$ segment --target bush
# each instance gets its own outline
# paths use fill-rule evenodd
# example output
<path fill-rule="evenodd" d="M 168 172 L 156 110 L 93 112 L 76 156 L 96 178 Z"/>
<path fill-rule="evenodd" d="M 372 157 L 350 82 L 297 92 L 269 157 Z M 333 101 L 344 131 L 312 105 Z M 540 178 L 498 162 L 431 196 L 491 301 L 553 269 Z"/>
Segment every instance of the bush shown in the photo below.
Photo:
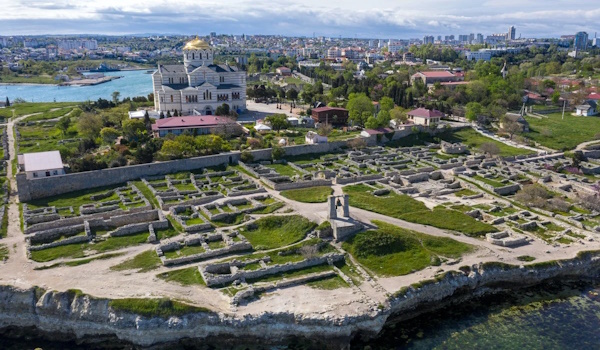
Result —
<path fill-rule="evenodd" d="M 272 158 L 273 160 L 277 160 L 282 159 L 285 155 L 285 149 L 281 148 L 283 147 L 275 146 L 277 147 L 273 147 L 272 152 Z"/>
<path fill-rule="evenodd" d="M 245 163 L 252 163 L 254 159 L 253 155 L 250 152 L 246 151 L 242 151 L 240 156 L 240 160 Z"/>
<path fill-rule="evenodd" d="M 389 254 L 404 250 L 407 244 L 400 236 L 387 232 L 377 231 L 373 231 L 366 235 L 356 236 L 354 251 L 359 257 L 378 256 Z"/>

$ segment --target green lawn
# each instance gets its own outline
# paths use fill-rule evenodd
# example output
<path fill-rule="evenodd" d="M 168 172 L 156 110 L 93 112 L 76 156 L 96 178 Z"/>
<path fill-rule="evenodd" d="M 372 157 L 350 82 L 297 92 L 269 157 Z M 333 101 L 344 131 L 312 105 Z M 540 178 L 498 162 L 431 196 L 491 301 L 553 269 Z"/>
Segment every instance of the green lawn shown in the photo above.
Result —
<path fill-rule="evenodd" d="M 101 194 L 121 186 L 117 185 L 116 186 L 97 188 L 90 189 L 66 193 L 61 195 L 34 200 L 27 203 L 29 208 L 32 209 L 51 206 L 61 207 L 72 206 L 76 215 L 79 215 L 79 207 L 85 204 L 89 204 L 119 199 L 118 195 L 115 193 L 110 196 L 99 201 L 95 201 L 89 198 L 93 195 Z"/>
<path fill-rule="evenodd" d="M 455 196 L 459 197 L 466 196 L 470 196 L 475 195 L 478 193 L 468 188 L 464 188 L 454 193 Z"/>
<path fill-rule="evenodd" d="M 439 138 L 445 141 L 455 143 L 460 142 L 466 145 L 473 150 L 477 150 L 485 143 L 492 143 L 499 147 L 500 152 L 500 156 L 513 156 L 529 154 L 533 152 L 529 150 L 512 147 L 482 135 L 471 128 L 466 128 L 453 132 L 446 132 L 439 135 Z"/>
<path fill-rule="evenodd" d="M 272 216 L 264 217 L 241 229 L 241 233 L 250 243 L 256 250 L 277 248 L 289 245 L 302 240 L 310 230 L 314 228 L 316 224 L 301 216 L 297 215 L 290 215 L 288 216 Z"/>
<path fill-rule="evenodd" d="M 547 147 L 558 150 L 566 150 L 575 148 L 580 143 L 593 140 L 595 139 L 595 135 L 600 133 L 600 118 L 596 117 L 589 117 L 575 116 L 571 115 L 571 111 L 565 111 L 564 121 L 561 113 L 548 114 L 548 118 L 539 119 L 528 117 L 526 118 L 530 125 L 530 132 L 523 135 Z"/>
<path fill-rule="evenodd" d="M 446 131 L 436 135 L 435 137 L 448 142 L 455 143 L 460 142 L 468 146 L 473 151 L 478 151 L 482 144 L 487 143 L 492 143 L 499 147 L 500 152 L 500 156 L 512 156 L 529 154 L 533 152 L 528 150 L 512 147 L 482 135 L 471 128 L 465 128 L 455 131 Z M 391 147 L 407 147 L 423 145 L 430 143 L 437 143 L 438 141 L 434 140 L 434 136 L 424 133 L 417 134 L 413 134 L 387 144 Z"/>
<path fill-rule="evenodd" d="M 385 196 L 375 196 L 369 193 L 372 189 L 366 185 L 360 184 L 343 187 L 344 192 L 350 195 L 350 205 L 356 207 L 392 217 L 408 221 L 432 226 L 443 229 L 447 229 L 461 232 L 469 236 L 477 236 L 496 231 L 495 226 L 480 222 L 469 216 L 458 211 L 441 208 L 436 208 L 432 211 L 427 208 L 423 203 L 406 195 L 400 195 L 393 192 Z"/>
<path fill-rule="evenodd" d="M 168 282 L 175 282 L 186 286 L 189 285 L 206 285 L 199 271 L 197 266 L 193 267 L 186 268 L 184 269 L 174 270 L 159 274 L 157 277 L 164 280 Z"/>
<path fill-rule="evenodd" d="M 165 258 L 170 259 L 203 253 L 206 251 L 202 246 L 203 245 L 197 245 L 193 246 L 186 246 L 180 249 L 180 250 L 165 252 L 164 253 Z"/>
<path fill-rule="evenodd" d="M 27 122 L 60 118 L 73 110 L 72 106 L 71 107 L 63 108 L 53 111 L 44 112 L 44 113 L 28 117 L 23 120 Z"/>
<path fill-rule="evenodd" d="M 333 193 L 333 189 L 327 186 L 319 186 L 315 187 L 305 188 L 300 189 L 284 190 L 280 194 L 285 197 L 292 200 L 305 203 L 322 203 L 327 201 L 328 196 Z"/>
<path fill-rule="evenodd" d="M 507 184 L 505 184 L 499 181 L 499 178 L 487 178 L 477 175 L 472 178 L 487 184 L 491 186 L 496 188 L 501 187 L 507 186 Z"/>
<path fill-rule="evenodd" d="M 405 229 L 379 221 L 373 221 L 379 229 L 362 232 L 343 243 L 343 248 L 349 252 L 364 266 L 376 274 L 382 276 L 397 276 L 409 274 L 433 265 L 439 265 L 442 258 L 458 258 L 467 253 L 474 251 L 475 247 L 449 238 L 432 236 Z"/>
<path fill-rule="evenodd" d="M 24 103 L 14 104 L 4 109 L 0 109 L 0 116 L 5 117 L 12 117 L 12 110 L 15 110 L 15 116 L 19 116 L 41 112 L 47 112 L 55 108 L 64 108 L 70 106 L 75 106 L 80 103 L 74 102 L 66 102 L 44 103 L 34 103 L 28 102 Z"/>
<path fill-rule="evenodd" d="M 134 257 L 123 262 L 117 265 L 111 267 L 111 270 L 119 271 L 128 270 L 137 270 L 137 272 L 144 272 L 152 270 L 162 266 L 162 264 L 160 259 L 154 250 L 150 250 L 139 254 Z"/>
<path fill-rule="evenodd" d="M 57 259 L 58 258 L 80 258 L 84 257 L 84 251 L 90 246 L 87 244 L 72 244 L 36 251 L 31 251 L 31 259 L 37 262 L 45 262 Z"/>

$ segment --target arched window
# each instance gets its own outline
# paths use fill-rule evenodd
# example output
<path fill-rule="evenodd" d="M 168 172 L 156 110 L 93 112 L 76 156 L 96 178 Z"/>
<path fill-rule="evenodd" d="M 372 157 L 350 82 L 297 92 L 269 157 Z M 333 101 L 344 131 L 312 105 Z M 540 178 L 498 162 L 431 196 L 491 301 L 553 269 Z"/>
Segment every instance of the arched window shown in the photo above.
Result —
<path fill-rule="evenodd" d="M 171 104 L 173 101 L 173 95 L 170 95 Z"/>
<path fill-rule="evenodd" d="M 195 59 L 195 53 L 192 54 L 192 59 Z"/>

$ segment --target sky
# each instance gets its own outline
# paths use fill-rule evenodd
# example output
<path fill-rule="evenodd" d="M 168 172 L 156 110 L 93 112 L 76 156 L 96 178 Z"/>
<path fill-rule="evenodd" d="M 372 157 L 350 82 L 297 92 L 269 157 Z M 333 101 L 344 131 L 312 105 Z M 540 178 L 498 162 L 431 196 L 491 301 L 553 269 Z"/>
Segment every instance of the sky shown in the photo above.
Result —
<path fill-rule="evenodd" d="M 335 36 L 365 38 L 413 38 L 428 35 L 441 35 L 479 33 L 486 35 L 494 33 L 506 33 L 510 25 L 517 27 L 517 37 L 554 37 L 586 31 L 593 37 L 596 30 L 600 31 L 600 1 L 594 0 L 370 0 L 220 0 L 0 0 L 0 35 L 79 34 L 105 34 L 112 35 L 152 33 L 165 34 L 206 35 L 211 32 L 222 34 L 259 34 L 301 36 Z"/>

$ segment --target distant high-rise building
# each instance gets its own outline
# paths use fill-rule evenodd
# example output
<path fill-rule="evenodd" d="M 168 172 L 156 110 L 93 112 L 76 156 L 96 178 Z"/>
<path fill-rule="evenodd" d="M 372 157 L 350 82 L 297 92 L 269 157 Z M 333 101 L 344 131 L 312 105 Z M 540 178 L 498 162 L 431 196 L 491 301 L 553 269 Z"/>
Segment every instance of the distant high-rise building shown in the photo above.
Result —
<path fill-rule="evenodd" d="M 587 50 L 588 46 L 588 40 L 589 40 L 587 32 L 579 32 L 575 34 L 574 42 L 574 46 L 575 50 L 579 50 L 583 51 Z"/>
<path fill-rule="evenodd" d="M 433 44 L 434 41 L 434 37 L 432 36 L 424 36 L 423 40 L 423 44 Z"/>
<path fill-rule="evenodd" d="M 592 41 L 592 47 L 598 47 L 598 39 L 596 33 L 595 34 L 594 39 Z"/>
<path fill-rule="evenodd" d="M 507 35 L 507 39 L 510 40 L 515 40 L 516 38 L 516 28 L 514 26 L 510 26 Z"/>
<path fill-rule="evenodd" d="M 476 37 L 476 42 L 479 44 L 483 44 L 484 42 L 484 36 L 480 33 L 478 33 Z"/>
<path fill-rule="evenodd" d="M 442 41 L 442 36 L 440 35 L 438 35 L 437 39 L 438 41 Z"/>
<path fill-rule="evenodd" d="M 211 32 L 210 35 L 211 39 L 212 38 L 216 37 L 216 32 Z"/>
<path fill-rule="evenodd" d="M 468 41 L 469 43 L 473 43 L 475 39 L 475 35 L 476 34 L 473 33 L 469 34 Z"/>
<path fill-rule="evenodd" d="M 462 43 L 465 43 L 469 41 L 469 35 L 459 35 L 458 37 L 458 41 Z"/>

